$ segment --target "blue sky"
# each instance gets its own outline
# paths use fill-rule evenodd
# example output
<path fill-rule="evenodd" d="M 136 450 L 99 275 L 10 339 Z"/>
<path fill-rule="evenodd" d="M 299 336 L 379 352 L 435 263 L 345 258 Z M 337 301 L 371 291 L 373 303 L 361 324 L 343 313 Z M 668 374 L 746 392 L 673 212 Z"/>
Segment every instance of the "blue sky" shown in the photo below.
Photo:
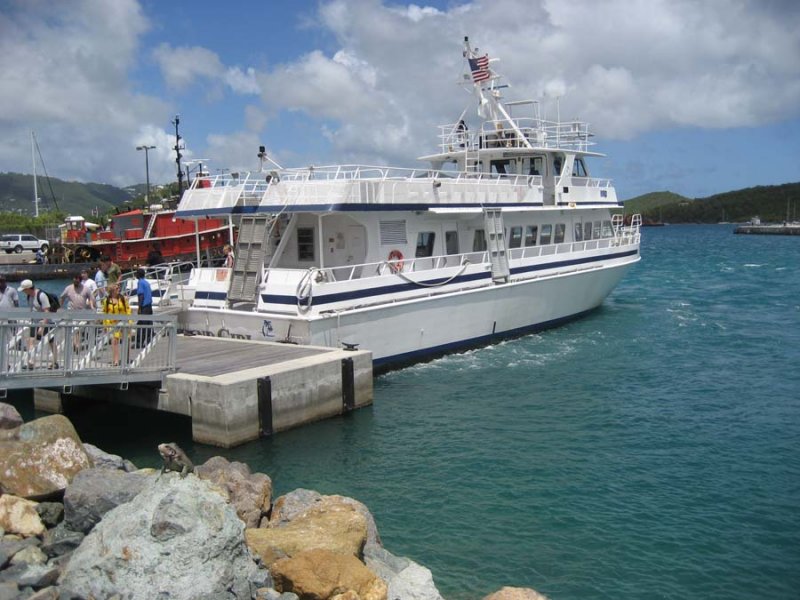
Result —
<path fill-rule="evenodd" d="M 180 113 L 187 158 L 209 160 L 210 171 L 257 169 L 256 151 L 261 143 L 284 167 L 341 163 L 416 165 L 416 157 L 435 150 L 437 125 L 454 121 L 471 99 L 456 83 L 464 68 L 460 45 L 464 35 L 501 62 L 492 66 L 512 84 L 506 99 L 539 99 L 552 118 L 558 96 L 562 118 L 578 117 L 591 123 L 598 149 L 609 157 L 591 163 L 593 175 L 612 178 L 622 199 L 664 189 L 695 198 L 744 187 L 800 181 L 800 3 L 781 0 L 618 0 L 503 0 L 441 1 L 413 4 L 375 0 L 168 2 L 156 0 L 0 0 L 0 136 L 0 171 L 31 172 L 30 129 L 35 130 L 50 174 L 61 178 L 124 184 L 144 181 L 144 158 L 135 145 L 156 144 L 149 157 L 152 182 L 175 179 L 171 118 Z M 468 115 L 477 124 L 477 113 L 470 108 Z"/>

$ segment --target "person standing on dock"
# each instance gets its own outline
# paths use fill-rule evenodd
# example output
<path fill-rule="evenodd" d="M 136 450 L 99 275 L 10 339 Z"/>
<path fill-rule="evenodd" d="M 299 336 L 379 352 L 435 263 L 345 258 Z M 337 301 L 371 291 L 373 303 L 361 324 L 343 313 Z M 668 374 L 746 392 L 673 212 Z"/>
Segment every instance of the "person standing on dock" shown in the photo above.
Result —
<path fill-rule="evenodd" d="M 81 275 L 75 275 L 73 278 L 73 283 L 67 286 L 59 297 L 63 306 L 68 299 L 70 310 L 95 310 L 95 303 L 94 296 L 89 288 L 83 284 Z M 74 333 L 73 348 L 76 352 L 80 352 L 80 331 L 76 330 Z"/>
<path fill-rule="evenodd" d="M 118 284 L 111 284 L 107 287 L 108 295 L 103 302 L 103 312 L 107 314 L 122 315 L 131 315 L 131 310 L 124 296 L 120 295 Z M 118 320 L 106 319 L 103 324 L 110 329 L 112 333 L 111 341 L 112 345 L 112 366 L 120 366 L 120 339 L 122 338 L 124 323 Z M 125 340 L 129 339 L 126 332 Z"/>
<path fill-rule="evenodd" d="M 120 266 L 113 262 L 110 257 L 106 255 L 103 258 L 101 263 L 107 278 L 107 286 L 114 285 L 119 283 L 122 274 Z"/>
<path fill-rule="evenodd" d="M 43 318 L 37 325 L 31 325 L 28 341 L 29 360 L 25 368 L 32 369 L 36 366 L 31 355 L 34 348 L 35 341 L 39 341 L 48 336 L 48 342 L 52 355 L 53 362 L 49 368 L 58 370 L 57 354 L 54 335 L 50 335 L 50 324 L 47 318 Z M 47 293 L 40 289 L 34 287 L 33 282 L 29 279 L 24 279 L 20 285 L 19 290 L 25 293 L 32 310 L 36 312 L 46 313 L 55 312 L 51 306 Z"/>
<path fill-rule="evenodd" d="M 153 315 L 152 298 L 152 289 L 150 284 L 145 277 L 145 270 L 139 267 L 136 272 L 137 284 L 138 315 Z M 135 347 L 140 348 L 144 347 L 150 342 L 152 335 L 152 321 L 139 320 L 135 343 Z"/>
<path fill-rule="evenodd" d="M 7 285 L 6 279 L 5 275 L 0 274 L 0 310 L 3 310 L 11 308 L 19 307 L 19 296 L 16 289 Z"/>
<path fill-rule="evenodd" d="M 97 291 L 98 287 L 94 279 L 90 278 L 88 274 L 88 270 L 83 269 L 80 274 L 81 284 L 88 289 L 92 295 L 93 299 L 97 297 Z"/>
<path fill-rule="evenodd" d="M 107 283 L 107 279 L 106 274 L 104 270 L 104 264 L 105 263 L 101 262 L 98 268 L 94 279 L 96 286 L 96 296 L 99 301 L 106 297 L 107 294 L 106 289 Z"/>

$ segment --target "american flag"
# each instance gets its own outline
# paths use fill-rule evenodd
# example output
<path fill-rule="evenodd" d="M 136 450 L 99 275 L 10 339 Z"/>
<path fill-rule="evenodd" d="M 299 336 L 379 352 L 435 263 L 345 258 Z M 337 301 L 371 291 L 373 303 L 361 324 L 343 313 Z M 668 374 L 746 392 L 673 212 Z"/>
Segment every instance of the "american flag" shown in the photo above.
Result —
<path fill-rule="evenodd" d="M 492 76 L 489 69 L 489 59 L 487 54 L 482 57 L 468 59 L 474 82 L 476 83 L 487 80 Z"/>

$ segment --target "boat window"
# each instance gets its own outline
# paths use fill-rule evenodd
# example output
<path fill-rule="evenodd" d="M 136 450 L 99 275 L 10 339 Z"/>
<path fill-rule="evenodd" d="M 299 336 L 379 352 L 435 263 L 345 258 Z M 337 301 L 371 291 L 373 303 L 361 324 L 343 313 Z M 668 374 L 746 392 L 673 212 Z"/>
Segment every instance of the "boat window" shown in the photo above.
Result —
<path fill-rule="evenodd" d="M 474 235 L 472 252 L 481 252 L 486 251 L 487 247 L 485 232 L 483 229 L 476 229 Z"/>
<path fill-rule="evenodd" d="M 540 245 L 547 245 L 551 243 L 552 229 L 552 224 L 545 224 L 547 225 L 542 225 L 540 237 Z"/>
<path fill-rule="evenodd" d="M 379 222 L 379 236 L 381 245 L 394 246 L 407 244 L 406 224 L 406 220 L 387 220 Z"/>
<path fill-rule="evenodd" d="M 535 246 L 537 243 L 538 226 L 534 225 L 526 226 L 525 239 L 525 246 Z"/>
<path fill-rule="evenodd" d="M 575 223 L 574 226 L 574 240 L 577 242 L 581 242 L 583 239 L 583 227 L 581 223 Z"/>
<path fill-rule="evenodd" d="M 613 237 L 613 232 L 611 224 L 611 221 L 605 219 L 602 223 L 602 233 L 603 237 Z"/>
<path fill-rule="evenodd" d="M 529 175 L 533 176 L 540 175 L 544 175 L 543 162 L 543 157 L 539 156 L 531 158 L 530 165 Z"/>
<path fill-rule="evenodd" d="M 445 231 L 445 238 L 446 254 L 450 255 L 459 253 L 458 235 L 457 231 L 453 230 L 454 231 Z"/>
<path fill-rule="evenodd" d="M 573 165 L 573 170 L 572 175 L 578 177 L 588 177 L 587 172 L 582 158 L 575 158 Z"/>
<path fill-rule="evenodd" d="M 601 222 L 599 221 L 594 221 L 593 226 L 593 238 L 598 240 L 601 236 Z"/>
<path fill-rule="evenodd" d="M 314 261 L 314 227 L 308 228 L 297 228 L 297 244 L 298 260 L 305 261 Z"/>
<path fill-rule="evenodd" d="M 592 222 L 588 222 L 584 223 L 584 239 L 588 241 L 592 239 Z"/>
<path fill-rule="evenodd" d="M 495 173 L 503 175 L 507 173 L 507 168 L 509 164 L 510 160 L 492 160 L 490 164 L 491 164 L 491 170 Z"/>
<path fill-rule="evenodd" d="M 562 164 L 562 158 L 557 156 L 558 157 L 554 157 L 553 162 L 554 175 L 559 175 L 561 174 Z"/>
<path fill-rule="evenodd" d="M 420 232 L 418 235 L 416 247 L 415 257 L 419 258 L 424 257 L 429 257 L 433 255 L 434 244 L 435 240 L 435 232 Z"/>
<path fill-rule="evenodd" d="M 564 223 L 559 223 L 555 225 L 554 239 L 554 243 L 563 243 L 565 238 L 565 231 L 566 227 Z"/>
<path fill-rule="evenodd" d="M 515 226 L 510 228 L 511 233 L 509 241 L 509 248 L 517 248 L 521 247 L 522 243 L 522 226 Z"/>

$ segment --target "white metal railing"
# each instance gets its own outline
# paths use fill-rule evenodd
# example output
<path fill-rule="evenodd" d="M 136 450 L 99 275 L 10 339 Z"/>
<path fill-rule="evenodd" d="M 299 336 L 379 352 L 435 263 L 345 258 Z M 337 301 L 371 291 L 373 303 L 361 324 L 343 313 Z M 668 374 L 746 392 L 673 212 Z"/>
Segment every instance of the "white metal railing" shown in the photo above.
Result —
<path fill-rule="evenodd" d="M 114 315 L 100 314 L 90 311 L 61 311 L 54 313 L 41 313 L 23 309 L 0 311 L 0 390 L 31 387 L 55 387 L 101 383 L 125 383 L 133 381 L 157 381 L 176 369 L 176 317 L 161 315 Z"/>
<path fill-rule="evenodd" d="M 587 151 L 595 143 L 589 141 L 590 135 L 588 123 L 577 121 L 560 122 L 534 118 L 521 117 L 512 119 L 513 125 L 505 120 L 491 120 L 483 122 L 480 130 L 475 132 L 459 129 L 459 123 L 451 123 L 439 126 L 439 147 L 442 152 L 449 153 L 456 151 L 476 151 L 486 148 L 527 148 L 528 144 L 534 148 L 541 148 L 554 150 L 559 149 L 575 151 Z"/>
<path fill-rule="evenodd" d="M 166 306 L 177 305 L 183 306 L 192 300 L 191 293 L 188 293 L 188 286 L 195 263 L 188 261 L 179 261 L 144 267 L 145 278 L 150 285 L 153 296 L 153 308 L 162 308 Z M 124 273 L 119 282 L 121 293 L 127 297 L 129 304 L 135 307 L 139 304 L 136 292 L 138 282 L 135 271 Z"/>

